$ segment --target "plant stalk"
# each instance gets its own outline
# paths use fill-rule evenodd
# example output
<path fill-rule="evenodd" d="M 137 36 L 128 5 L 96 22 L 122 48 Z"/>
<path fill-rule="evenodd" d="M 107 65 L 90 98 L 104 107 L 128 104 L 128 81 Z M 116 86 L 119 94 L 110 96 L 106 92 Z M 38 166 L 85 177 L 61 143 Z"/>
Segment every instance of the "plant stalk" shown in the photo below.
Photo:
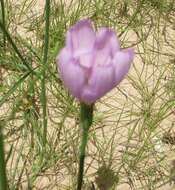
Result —
<path fill-rule="evenodd" d="M 93 105 L 87 105 L 83 103 L 81 104 L 80 119 L 80 126 L 82 129 L 82 137 L 80 149 L 79 162 L 79 167 L 77 183 L 77 190 L 81 190 L 82 188 L 83 180 L 84 170 L 84 166 L 85 156 L 86 148 L 88 140 L 88 135 L 89 129 L 92 124 L 93 116 Z"/>
<path fill-rule="evenodd" d="M 7 190 L 7 185 L 6 170 L 5 158 L 4 154 L 5 156 L 4 151 L 3 137 L 2 130 L 2 126 L 0 126 L 0 190 Z"/>
<path fill-rule="evenodd" d="M 10 43 L 13 48 L 15 52 L 21 60 L 22 62 L 26 67 L 29 71 L 33 71 L 31 66 L 28 64 L 20 51 L 13 40 L 12 37 L 4 26 L 2 22 L 0 20 L 0 28 L 5 36 L 7 41 Z"/>
<path fill-rule="evenodd" d="M 43 112 L 43 144 L 44 148 L 45 148 L 47 140 L 47 106 L 46 89 L 46 81 L 45 83 L 46 77 L 46 71 L 48 59 L 49 40 L 49 34 L 50 16 L 50 0 L 46 0 L 45 9 L 45 29 L 44 46 L 43 64 L 42 71 L 41 87 L 42 87 L 41 97 Z"/>
<path fill-rule="evenodd" d="M 4 26 L 4 29 L 6 27 L 5 20 L 5 11 L 4 0 L 0 0 L 1 4 L 2 18 L 2 22 Z M 6 40 L 6 37 L 4 33 L 3 36 L 3 45 L 5 49 Z"/>

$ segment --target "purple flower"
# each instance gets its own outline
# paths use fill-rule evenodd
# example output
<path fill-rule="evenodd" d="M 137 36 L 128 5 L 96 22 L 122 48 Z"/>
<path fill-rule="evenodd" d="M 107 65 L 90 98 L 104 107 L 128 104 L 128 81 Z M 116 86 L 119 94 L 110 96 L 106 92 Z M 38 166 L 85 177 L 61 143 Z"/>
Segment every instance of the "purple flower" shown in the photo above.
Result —
<path fill-rule="evenodd" d="M 57 62 L 61 77 L 65 85 L 73 96 L 74 96 L 84 103 L 90 104 L 94 102 L 103 96 L 109 91 L 119 84 L 121 80 L 125 77 L 129 69 L 134 56 L 134 52 L 133 49 L 120 49 L 119 43 L 115 34 L 113 31 L 107 28 L 101 28 L 96 32 L 94 31 L 90 20 L 81 20 L 69 29 L 66 36 L 66 44 L 59 54 L 57 60 Z"/>

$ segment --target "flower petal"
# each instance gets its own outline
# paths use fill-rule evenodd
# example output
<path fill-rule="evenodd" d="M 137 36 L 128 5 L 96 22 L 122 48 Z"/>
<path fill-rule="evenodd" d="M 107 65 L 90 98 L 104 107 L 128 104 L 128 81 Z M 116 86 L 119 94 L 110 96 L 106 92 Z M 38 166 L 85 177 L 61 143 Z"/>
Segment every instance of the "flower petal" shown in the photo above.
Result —
<path fill-rule="evenodd" d="M 117 52 L 113 60 L 113 62 L 115 69 L 115 75 L 116 85 L 123 79 L 128 72 L 132 61 L 133 61 L 134 55 L 134 50 L 132 49 L 127 49 Z"/>
<path fill-rule="evenodd" d="M 83 87 L 85 83 L 85 75 L 84 71 L 77 63 L 75 59 L 68 57 L 70 56 L 64 58 L 64 54 L 67 52 L 63 49 L 60 54 L 59 57 L 59 63 L 57 62 L 60 73 L 60 75 L 63 81 L 65 86 L 66 86 L 73 96 L 80 98 L 81 92 Z"/>
<path fill-rule="evenodd" d="M 66 47 L 62 49 L 61 50 L 56 59 L 57 63 L 57 64 L 65 62 L 63 63 L 68 64 L 69 64 L 69 62 L 73 57 L 73 56 L 69 48 Z"/>
<path fill-rule="evenodd" d="M 102 28 L 98 31 L 95 43 L 94 48 L 96 52 L 95 64 L 100 65 L 106 64 L 109 61 L 106 61 L 110 58 L 108 57 L 112 58 L 117 51 L 119 51 L 120 47 L 119 48 L 119 43 L 116 37 L 115 32 L 107 28 Z"/>
<path fill-rule="evenodd" d="M 82 54 L 78 57 L 79 63 L 80 65 L 88 69 L 90 69 L 93 65 L 93 54 L 91 51 L 90 53 L 86 53 Z"/>
<path fill-rule="evenodd" d="M 73 51 L 77 54 L 82 54 L 80 53 L 86 52 L 91 50 L 94 44 L 95 40 L 95 32 L 94 32 L 90 21 L 85 19 L 78 22 L 73 26 L 71 27 L 67 33 L 66 45 L 70 47 L 72 47 Z"/>
<path fill-rule="evenodd" d="M 86 86 L 83 90 L 81 97 L 81 99 L 80 100 L 85 103 L 89 104 L 94 103 L 97 99 L 97 95 L 95 91 L 94 93 L 94 90 L 88 86 Z"/>
<path fill-rule="evenodd" d="M 94 67 L 92 73 L 88 82 L 88 87 L 84 90 L 83 91 L 81 98 L 82 99 L 85 101 L 90 102 L 90 101 L 93 102 L 100 98 L 101 97 L 113 88 L 115 84 L 115 71 L 112 65 L 112 64 L 108 66 L 98 66 Z"/>

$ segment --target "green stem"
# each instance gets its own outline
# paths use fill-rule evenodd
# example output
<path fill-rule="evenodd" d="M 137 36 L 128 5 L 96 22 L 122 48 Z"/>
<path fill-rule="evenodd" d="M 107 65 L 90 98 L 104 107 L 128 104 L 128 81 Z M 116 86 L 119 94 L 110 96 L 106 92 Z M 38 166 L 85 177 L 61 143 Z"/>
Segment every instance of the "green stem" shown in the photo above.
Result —
<path fill-rule="evenodd" d="M 6 168 L 4 156 L 4 146 L 3 141 L 2 128 L 1 130 L 2 126 L 0 126 L 0 190 L 7 190 L 7 185 L 6 172 Z"/>
<path fill-rule="evenodd" d="M 11 36 L 7 30 L 4 26 L 2 22 L 0 20 L 0 28 L 6 37 L 7 41 L 10 43 L 13 48 L 15 52 L 21 60 L 23 64 L 27 67 L 29 71 L 32 71 L 32 68 L 26 61 L 23 57 L 23 56 L 17 47 Z"/>
<path fill-rule="evenodd" d="M 84 166 L 85 155 L 86 147 L 88 140 L 88 135 L 89 129 L 92 123 L 93 117 L 93 105 L 87 105 L 82 103 L 81 106 L 80 120 L 80 124 L 82 129 L 82 137 L 80 149 L 79 162 L 78 181 L 77 179 L 77 190 L 81 190 L 83 182 Z"/>
<path fill-rule="evenodd" d="M 6 27 L 5 22 L 5 11 L 4 0 L 0 0 L 1 1 L 1 5 L 2 17 L 2 22 L 4 26 L 5 27 Z M 3 34 L 3 39 L 4 47 L 5 49 L 6 38 L 5 34 Z"/>
<path fill-rule="evenodd" d="M 42 76 L 41 85 L 42 89 L 41 96 L 42 100 L 43 116 L 43 141 L 44 149 L 47 141 L 47 107 L 46 90 L 46 86 L 45 82 L 46 78 L 46 69 L 48 60 L 48 56 L 49 40 L 49 28 L 50 22 L 49 24 L 50 16 L 50 0 L 46 0 L 45 9 L 45 29 L 44 46 L 44 50 L 43 61 Z"/>

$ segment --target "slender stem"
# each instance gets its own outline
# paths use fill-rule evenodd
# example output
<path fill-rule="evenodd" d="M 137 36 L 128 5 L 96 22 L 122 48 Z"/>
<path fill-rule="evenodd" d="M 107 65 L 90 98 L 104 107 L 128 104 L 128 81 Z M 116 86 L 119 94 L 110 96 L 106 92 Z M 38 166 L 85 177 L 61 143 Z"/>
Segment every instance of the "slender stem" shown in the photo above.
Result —
<path fill-rule="evenodd" d="M 2 22 L 5 27 L 5 13 L 4 0 L 0 0 L 1 4 L 2 18 Z M 5 35 L 3 32 L 3 45 L 5 51 L 6 39 Z M 3 81 L 2 76 L 2 68 L 0 68 L 0 86 L 2 82 Z"/>
<path fill-rule="evenodd" d="M 4 26 L 5 27 L 6 27 L 5 20 L 5 11 L 4 0 L 0 0 L 1 4 L 2 18 L 2 22 Z M 3 43 L 4 47 L 5 48 L 6 41 L 6 37 L 4 33 L 3 35 L 3 41 L 4 45 Z"/>
<path fill-rule="evenodd" d="M 81 106 L 80 123 L 82 130 L 82 137 L 80 149 L 79 162 L 78 181 L 77 179 L 77 190 L 81 190 L 83 182 L 84 167 L 85 155 L 86 147 L 88 140 L 88 135 L 89 129 L 92 123 L 93 117 L 93 105 L 87 105 L 82 103 Z"/>
<path fill-rule="evenodd" d="M 4 146 L 3 141 L 2 128 L 1 130 L 2 126 L 0 126 L 0 189 L 3 190 L 7 190 L 7 185 L 6 172 L 6 168 L 4 154 Z"/>
<path fill-rule="evenodd" d="M 32 68 L 26 61 L 23 57 L 23 56 L 13 40 L 11 36 L 1 21 L 0 22 L 0 28 L 6 37 L 7 40 L 11 45 L 18 56 L 21 60 L 23 64 L 27 67 L 29 71 L 32 71 Z"/>
<path fill-rule="evenodd" d="M 83 130 L 82 139 L 80 150 L 79 161 L 79 168 L 78 177 L 78 181 L 77 190 L 81 190 L 83 181 L 84 165 L 85 156 L 85 152 L 88 139 L 88 130 Z"/>
<path fill-rule="evenodd" d="M 45 82 L 46 76 L 46 70 L 48 58 L 49 39 L 49 31 L 50 9 L 50 0 L 46 0 L 45 9 L 45 30 L 44 45 L 44 49 L 43 62 L 42 75 L 41 86 L 42 88 L 41 97 L 43 112 L 43 143 L 44 147 L 45 147 L 47 140 L 47 107 L 46 90 L 46 86 Z"/>

